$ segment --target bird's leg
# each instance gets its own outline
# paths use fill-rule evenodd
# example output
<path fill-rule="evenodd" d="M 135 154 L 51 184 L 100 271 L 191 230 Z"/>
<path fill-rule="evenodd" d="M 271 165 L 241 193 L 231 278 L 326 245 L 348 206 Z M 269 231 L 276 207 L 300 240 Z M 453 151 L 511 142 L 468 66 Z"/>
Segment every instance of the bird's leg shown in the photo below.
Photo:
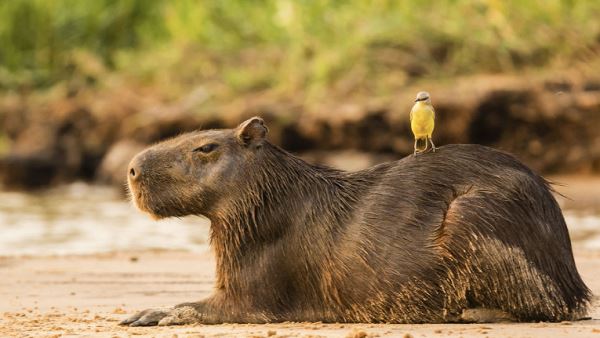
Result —
<path fill-rule="evenodd" d="M 433 142 L 431 137 L 428 138 L 429 142 L 431 142 L 433 152 L 437 151 L 436 150 L 436 148 Z"/>
<path fill-rule="evenodd" d="M 414 152 L 413 155 L 416 156 L 417 154 L 417 144 L 418 140 L 419 139 L 415 138 L 414 148 Z"/>
<path fill-rule="evenodd" d="M 424 147 L 423 152 L 427 152 L 428 148 L 429 144 L 428 146 L 428 139 L 429 138 L 425 137 L 425 149 Z"/>

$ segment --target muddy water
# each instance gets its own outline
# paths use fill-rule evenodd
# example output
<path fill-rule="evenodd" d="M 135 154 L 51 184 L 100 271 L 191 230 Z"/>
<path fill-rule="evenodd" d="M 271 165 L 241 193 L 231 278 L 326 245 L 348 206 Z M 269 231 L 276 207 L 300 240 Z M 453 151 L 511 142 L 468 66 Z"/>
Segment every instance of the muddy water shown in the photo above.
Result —
<path fill-rule="evenodd" d="M 120 195 L 116 189 L 76 183 L 40 193 L 0 192 L 0 255 L 19 255 L 91 253 L 124 250 L 165 249 L 178 249 L 190 251 L 202 251 L 206 249 L 208 240 L 209 220 L 199 217 L 192 217 L 155 221 L 138 211 Z M 573 208 L 564 211 L 573 241 L 575 247 L 600 250 L 600 210 Z"/>

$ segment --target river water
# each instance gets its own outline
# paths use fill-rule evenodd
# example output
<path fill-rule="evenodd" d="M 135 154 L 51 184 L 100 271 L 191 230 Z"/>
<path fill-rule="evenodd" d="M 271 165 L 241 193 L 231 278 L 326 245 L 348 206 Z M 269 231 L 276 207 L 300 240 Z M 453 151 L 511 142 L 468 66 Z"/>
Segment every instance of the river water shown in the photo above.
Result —
<path fill-rule="evenodd" d="M 125 250 L 162 249 L 203 250 L 207 248 L 209 223 L 205 218 L 197 217 L 176 218 L 154 221 L 147 215 L 140 212 L 114 188 L 75 183 L 38 193 L 0 192 L 0 255 L 57 254 L 90 253 Z"/>
<path fill-rule="evenodd" d="M 210 221 L 201 217 L 192 217 L 155 221 L 137 210 L 114 188 L 89 185 L 82 183 L 75 183 L 37 193 L 9 192 L 0 191 L 0 255 L 23 255 L 76 254 L 129 250 L 162 249 L 176 249 L 194 251 L 207 250 Z M 564 210 L 574 246 L 600 250 L 600 214 L 594 210 Z"/>

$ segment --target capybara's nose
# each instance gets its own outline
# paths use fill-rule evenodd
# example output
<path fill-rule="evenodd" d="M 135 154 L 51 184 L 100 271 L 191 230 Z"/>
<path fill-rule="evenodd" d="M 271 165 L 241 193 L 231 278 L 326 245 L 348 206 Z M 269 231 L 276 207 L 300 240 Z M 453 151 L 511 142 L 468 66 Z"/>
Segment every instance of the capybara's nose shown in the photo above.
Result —
<path fill-rule="evenodd" d="M 128 176 L 131 181 L 134 181 L 139 180 L 142 174 L 142 170 L 139 159 L 136 156 L 131 162 L 129 166 L 128 172 Z"/>

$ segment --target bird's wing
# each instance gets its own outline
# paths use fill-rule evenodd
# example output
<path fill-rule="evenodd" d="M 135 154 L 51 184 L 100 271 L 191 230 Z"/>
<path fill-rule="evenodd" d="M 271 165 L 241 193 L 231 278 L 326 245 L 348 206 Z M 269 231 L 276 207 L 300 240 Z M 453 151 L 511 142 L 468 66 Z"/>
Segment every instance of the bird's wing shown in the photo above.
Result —
<path fill-rule="evenodd" d="M 435 115 L 436 117 L 435 111 L 433 107 L 431 107 L 431 109 L 433 114 L 433 118 L 435 121 Z"/>

